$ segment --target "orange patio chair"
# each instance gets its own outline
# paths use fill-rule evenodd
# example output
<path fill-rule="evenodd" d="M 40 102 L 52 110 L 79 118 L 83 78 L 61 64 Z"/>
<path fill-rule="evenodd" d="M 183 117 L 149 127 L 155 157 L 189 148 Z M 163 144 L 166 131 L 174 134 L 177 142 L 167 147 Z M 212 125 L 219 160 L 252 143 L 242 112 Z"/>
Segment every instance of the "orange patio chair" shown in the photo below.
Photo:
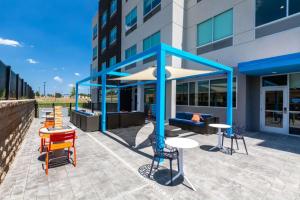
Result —
<path fill-rule="evenodd" d="M 68 149 L 68 159 L 70 159 L 70 148 L 73 148 L 73 164 L 75 168 L 76 166 L 76 154 L 75 141 L 76 137 L 75 135 L 75 131 L 68 131 L 64 133 L 61 133 L 51 134 L 49 140 L 49 144 L 47 145 L 46 162 L 46 175 L 48 175 L 49 163 L 49 153 L 54 151 L 57 150 L 61 150 Z"/>

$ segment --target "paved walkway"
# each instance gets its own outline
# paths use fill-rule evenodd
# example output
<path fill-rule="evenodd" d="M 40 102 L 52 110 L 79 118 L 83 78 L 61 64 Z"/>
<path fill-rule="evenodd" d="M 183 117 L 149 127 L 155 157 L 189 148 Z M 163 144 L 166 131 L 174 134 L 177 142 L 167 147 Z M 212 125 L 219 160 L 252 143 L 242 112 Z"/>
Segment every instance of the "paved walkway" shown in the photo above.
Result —
<path fill-rule="evenodd" d="M 38 151 L 39 141 L 37 133 L 40 121 L 35 119 L 19 152 L 4 182 L 0 186 L 0 199 L 131 199 L 213 199 L 230 199 L 293 200 L 300 199 L 300 138 L 288 137 L 259 133 L 249 133 L 246 139 L 250 155 L 246 156 L 241 142 L 239 150 L 232 156 L 219 152 L 210 152 L 206 150 L 217 143 L 216 135 L 205 136 L 187 132 L 181 135 L 197 140 L 200 144 L 200 148 L 186 150 L 184 154 L 185 172 L 196 188 L 196 192 L 192 191 L 185 183 L 177 183 L 172 187 L 163 184 L 168 178 L 168 161 L 157 171 L 151 179 L 147 179 L 152 153 L 147 137 L 153 132 L 153 124 L 148 124 L 143 127 L 136 127 L 128 129 L 116 130 L 105 135 L 98 132 L 86 133 L 78 130 L 77 150 L 78 154 L 78 165 L 75 169 L 71 164 L 64 165 L 50 169 L 48 178 L 44 173 L 43 166 L 44 155 L 40 156 Z M 225 146 L 229 146 L 229 141 L 226 141 Z M 177 169 L 175 164 L 173 169 Z"/>

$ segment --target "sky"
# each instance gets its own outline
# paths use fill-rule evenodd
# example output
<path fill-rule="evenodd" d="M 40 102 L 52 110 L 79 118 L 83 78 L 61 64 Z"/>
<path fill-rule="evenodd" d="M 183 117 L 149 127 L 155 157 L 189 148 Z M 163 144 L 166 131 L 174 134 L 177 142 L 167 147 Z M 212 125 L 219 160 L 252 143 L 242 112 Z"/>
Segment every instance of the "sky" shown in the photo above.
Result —
<path fill-rule="evenodd" d="M 13 71 L 17 73 L 32 86 L 33 90 L 43 92 L 43 82 L 46 82 L 46 93 L 50 93 L 59 92 L 67 95 L 76 81 L 89 76 L 92 53 L 92 18 L 96 14 L 98 6 L 98 0 L 52 0 L 48 1 L 44 0 L 0 0 L 0 60 L 6 64 L 11 66 Z M 88 92 L 89 88 L 80 88 L 80 92 Z"/>

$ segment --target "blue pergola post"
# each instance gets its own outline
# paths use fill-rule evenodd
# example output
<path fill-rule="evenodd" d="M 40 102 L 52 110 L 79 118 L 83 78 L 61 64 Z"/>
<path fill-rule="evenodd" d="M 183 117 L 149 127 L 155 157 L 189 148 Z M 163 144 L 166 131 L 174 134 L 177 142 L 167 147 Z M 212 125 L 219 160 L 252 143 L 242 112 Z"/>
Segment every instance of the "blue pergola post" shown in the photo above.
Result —
<path fill-rule="evenodd" d="M 157 144 L 156 148 L 164 148 L 164 133 L 165 107 L 165 64 L 166 54 L 165 50 L 161 49 L 160 50 L 157 55 L 157 74 L 156 95 L 156 138 Z"/>
<path fill-rule="evenodd" d="M 120 88 L 118 88 L 117 91 L 117 102 L 118 100 L 117 107 L 117 112 L 120 112 Z"/>
<path fill-rule="evenodd" d="M 78 83 L 76 83 L 75 90 L 75 110 L 78 111 L 78 90 L 79 86 L 78 88 Z"/>
<path fill-rule="evenodd" d="M 102 89 L 101 96 L 102 94 L 101 101 L 101 129 L 102 133 L 105 133 L 106 131 L 106 73 L 103 73 L 101 77 L 102 85 Z"/>
<path fill-rule="evenodd" d="M 227 72 L 227 124 L 231 126 L 232 126 L 233 122 L 233 70 Z M 229 129 L 228 131 L 231 136 L 232 133 L 232 129 Z"/>

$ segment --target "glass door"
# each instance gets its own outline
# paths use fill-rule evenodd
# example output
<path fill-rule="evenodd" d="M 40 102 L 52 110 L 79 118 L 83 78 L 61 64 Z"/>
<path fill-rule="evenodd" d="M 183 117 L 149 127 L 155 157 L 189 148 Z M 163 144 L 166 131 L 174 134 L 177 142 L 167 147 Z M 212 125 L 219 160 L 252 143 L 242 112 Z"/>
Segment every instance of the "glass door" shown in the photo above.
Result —
<path fill-rule="evenodd" d="M 290 80 L 289 85 L 290 89 L 289 102 L 289 113 L 290 117 L 289 122 L 290 129 L 289 133 L 295 135 L 300 135 L 300 73 L 296 73 L 298 74 L 290 74 Z"/>
<path fill-rule="evenodd" d="M 289 128 L 288 117 L 289 119 L 288 110 L 288 94 L 287 87 L 279 87 L 281 86 L 276 87 L 272 86 L 274 87 L 266 87 L 262 88 L 261 99 L 261 115 L 260 113 L 261 118 L 261 122 L 260 127 L 261 125 L 261 131 L 276 133 L 287 134 L 289 133 Z"/>

